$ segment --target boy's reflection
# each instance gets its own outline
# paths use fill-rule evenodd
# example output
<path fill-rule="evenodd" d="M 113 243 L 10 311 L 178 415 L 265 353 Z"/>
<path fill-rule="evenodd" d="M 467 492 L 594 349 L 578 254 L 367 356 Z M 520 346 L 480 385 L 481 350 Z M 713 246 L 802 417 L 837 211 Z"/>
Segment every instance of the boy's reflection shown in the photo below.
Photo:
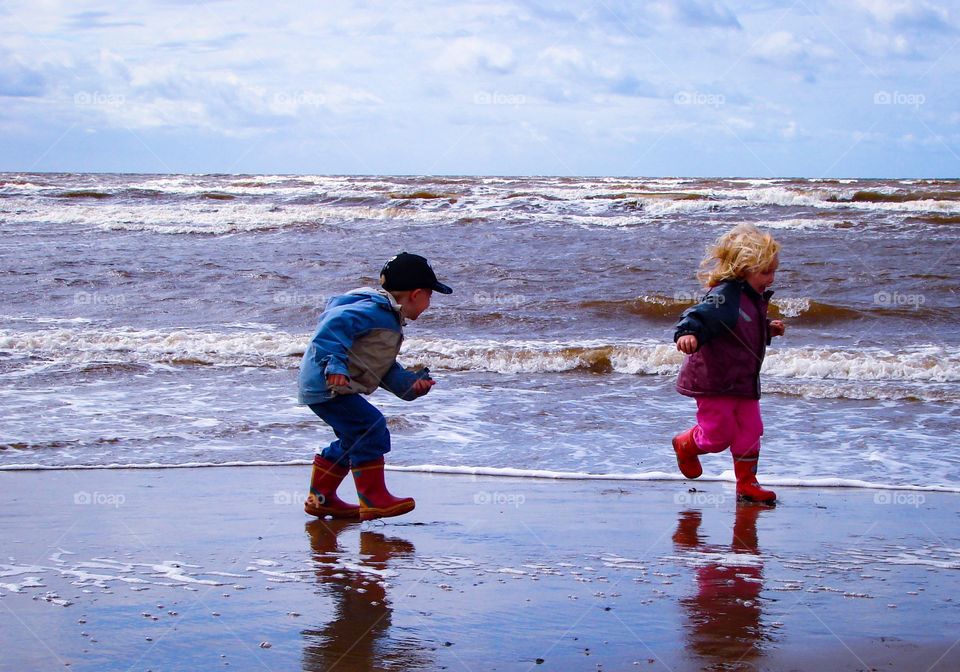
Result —
<path fill-rule="evenodd" d="M 392 610 L 387 593 L 385 572 L 392 559 L 412 556 L 416 549 L 409 541 L 365 530 L 359 533 L 360 563 L 353 562 L 339 544 L 338 535 L 348 528 L 359 529 L 356 521 L 319 519 L 307 524 L 320 591 L 334 598 L 335 610 L 332 619 L 320 628 L 302 631 L 305 640 L 303 670 L 313 672 L 332 670 L 347 672 L 363 670 L 406 670 L 426 667 L 428 663 L 424 658 L 426 651 L 421 642 L 413 638 L 389 637 L 392 619 Z"/>
<path fill-rule="evenodd" d="M 759 596 L 763 586 L 763 563 L 759 552 L 756 526 L 758 515 L 768 507 L 738 503 L 733 528 L 733 538 L 729 546 L 704 543 L 700 535 L 701 511 L 689 510 L 681 513 L 673 540 L 676 549 L 702 554 L 701 564 L 697 570 L 697 594 L 679 601 L 687 616 L 685 628 L 691 650 L 703 659 L 702 663 L 714 665 L 725 663 L 724 669 L 755 669 L 757 660 L 764 652 L 764 643 L 770 639 L 763 631 L 761 620 L 762 612 Z"/>

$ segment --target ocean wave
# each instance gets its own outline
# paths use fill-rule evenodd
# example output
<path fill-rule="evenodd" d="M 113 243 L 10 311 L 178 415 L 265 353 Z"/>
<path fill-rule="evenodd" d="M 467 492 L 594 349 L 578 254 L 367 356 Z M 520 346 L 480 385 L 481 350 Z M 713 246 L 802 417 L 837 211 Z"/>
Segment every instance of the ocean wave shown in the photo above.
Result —
<path fill-rule="evenodd" d="M 296 367 L 304 350 L 308 338 L 275 331 L 261 332 L 219 332 L 183 329 L 168 331 L 125 328 L 110 329 L 90 328 L 86 329 L 47 329 L 36 331 L 19 331 L 0 330 L 0 351 L 30 356 L 50 363 L 73 365 L 81 368 L 94 363 L 126 363 L 140 362 L 187 366 Z"/>
<path fill-rule="evenodd" d="M 957 349 L 936 345 L 921 345 L 894 351 L 872 348 L 867 349 L 797 348 L 777 348 L 770 351 L 764 363 L 764 373 L 783 377 L 828 380 L 895 381 L 946 383 L 960 382 L 960 353 Z"/>
<path fill-rule="evenodd" d="M 960 224 L 960 215 L 917 215 L 909 217 L 908 221 L 921 223 L 925 224 L 944 225 Z"/>
<path fill-rule="evenodd" d="M 22 331 L 0 330 L 0 351 L 58 364 L 81 366 L 107 362 L 133 363 L 142 362 L 186 366 L 223 366 L 297 368 L 309 337 L 280 331 L 211 331 L 188 329 L 167 331 L 124 328 L 108 329 L 79 327 Z M 495 340 L 411 339 L 406 340 L 400 357 L 408 364 L 423 364 L 435 369 L 453 371 L 479 371 L 510 374 L 585 371 L 601 374 L 675 375 L 684 357 L 673 344 L 654 341 L 602 341 Z M 769 350 L 763 372 L 768 376 L 791 379 L 855 381 L 896 381 L 914 383 L 960 383 L 960 350 L 931 344 L 913 346 L 895 351 L 872 348 L 780 347 Z"/>
<path fill-rule="evenodd" d="M 319 205 L 275 205 L 267 203 L 250 203 L 206 199 L 206 204 L 198 201 L 182 202 L 161 207 L 146 202 L 102 205 L 80 205 L 57 209 L 46 207 L 19 210 L 5 214 L 5 224 L 54 225 L 86 230 L 149 232 L 168 235 L 189 234 L 223 235 L 328 226 L 340 226 L 356 222 L 375 221 L 385 225 L 394 220 L 398 226 L 429 225 L 442 221 L 449 222 L 450 216 L 441 212 L 428 212 L 392 207 Z"/>
<path fill-rule="evenodd" d="M 855 192 L 847 198 L 836 197 L 837 201 L 846 200 L 853 202 L 880 203 L 903 203 L 919 201 L 960 201 L 960 191 L 944 191 L 940 190 L 928 191 L 883 191 L 861 190 Z"/>
<path fill-rule="evenodd" d="M 736 189 L 717 189 L 695 190 L 696 193 L 706 194 L 728 207 L 749 206 L 807 207 L 821 209 L 839 209 L 909 213 L 920 212 L 960 212 L 960 199 L 953 197 L 960 193 L 951 191 L 912 192 L 908 194 L 887 194 L 885 199 L 879 191 L 874 199 L 869 195 L 874 193 L 847 187 L 835 187 L 799 188 L 779 185 Z"/>
<path fill-rule="evenodd" d="M 657 471 L 633 473 L 598 473 L 474 466 L 422 464 L 418 465 L 386 465 L 388 471 L 460 476 L 542 480 L 645 482 L 688 482 L 682 474 Z M 14 464 L 0 465 L 0 472 L 32 471 L 103 470 L 143 470 L 217 468 L 306 466 L 312 464 L 312 460 L 293 460 L 277 461 L 260 460 L 248 461 L 162 463 L 155 462 L 72 465 Z M 763 484 L 780 487 L 827 488 L 844 488 L 926 492 L 960 493 L 960 487 L 949 485 L 896 484 L 845 478 L 801 478 L 766 475 Z M 699 482 L 729 483 L 736 482 L 732 469 L 715 476 L 705 474 L 699 478 Z"/>
<path fill-rule="evenodd" d="M 56 195 L 61 198 L 72 199 L 93 199 L 98 200 L 111 198 L 112 194 L 104 192 L 89 190 L 76 190 L 72 191 L 67 191 Z"/>
<path fill-rule="evenodd" d="M 438 192 L 429 191 L 424 189 L 407 193 L 399 192 L 393 192 L 389 193 L 389 198 L 397 200 L 420 200 L 445 199 L 454 202 L 462 195 L 456 193 Z"/>
<path fill-rule="evenodd" d="M 938 310 L 921 307 L 900 309 L 892 308 L 882 308 L 859 310 L 803 297 L 774 297 L 771 303 L 770 317 L 792 319 L 794 324 L 815 325 L 859 319 L 873 314 L 886 317 L 895 315 L 923 319 L 942 316 Z M 657 321 L 671 322 L 676 321 L 684 310 L 701 300 L 704 290 L 693 292 L 682 291 L 670 296 L 658 294 L 645 294 L 632 299 L 590 300 L 579 303 L 579 308 L 592 310 L 602 315 L 611 316 L 631 314 Z"/>
<path fill-rule="evenodd" d="M 260 176 L 248 179 L 207 176 L 170 176 L 134 181 L 116 176 L 68 176 L 76 179 L 56 179 L 48 186 L 9 183 L 1 188 L 3 196 L 22 202 L 5 215 L 5 223 L 53 224 L 170 234 L 232 234 L 369 220 L 427 225 L 445 224 L 453 219 L 466 222 L 491 217 L 511 224 L 627 228 L 672 221 L 680 216 L 709 217 L 751 208 L 765 210 L 758 225 L 777 230 L 864 229 L 877 223 L 862 214 L 868 211 L 905 217 L 908 224 L 941 226 L 955 223 L 960 211 L 959 191 L 941 188 L 906 192 L 858 189 L 854 186 L 828 183 L 793 184 L 782 181 L 734 183 L 687 180 L 664 185 L 651 180 L 628 183 L 600 179 L 570 180 L 543 178 L 503 180 L 472 178 L 449 183 L 437 178 L 377 178 Z M 786 208 L 816 209 L 821 216 L 799 216 Z M 70 205 L 52 206 L 50 198 L 71 201 Z"/>
<path fill-rule="evenodd" d="M 431 367 L 452 370 L 477 370 L 501 373 L 537 373 L 585 370 L 597 373 L 672 375 L 676 373 L 684 357 L 673 345 L 653 341 L 608 343 L 601 341 L 566 342 L 514 340 L 500 341 L 457 341 L 448 339 L 410 340 L 405 344 L 404 355 Z M 960 351 L 937 345 L 921 345 L 893 352 L 880 349 L 845 349 L 808 347 L 790 348 L 775 348 L 768 352 L 763 368 L 766 375 L 790 378 L 807 378 L 823 380 L 896 381 L 949 383 L 960 382 Z"/>

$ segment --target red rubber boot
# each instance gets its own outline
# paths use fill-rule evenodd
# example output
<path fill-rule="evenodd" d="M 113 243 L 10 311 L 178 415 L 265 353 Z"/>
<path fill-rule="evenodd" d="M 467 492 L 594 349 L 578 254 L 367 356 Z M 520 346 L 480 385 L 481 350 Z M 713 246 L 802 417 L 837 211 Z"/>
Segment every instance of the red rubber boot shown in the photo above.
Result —
<path fill-rule="evenodd" d="M 676 454 L 678 466 L 683 475 L 690 479 L 696 479 L 702 475 L 702 467 L 699 460 L 699 451 L 695 443 L 693 436 L 696 425 L 694 427 L 675 436 L 672 441 L 672 444 Z"/>
<path fill-rule="evenodd" d="M 338 487 L 349 472 L 348 467 L 338 466 L 317 454 L 314 459 L 311 478 L 310 493 L 304 503 L 304 510 L 307 514 L 321 518 L 328 516 L 335 518 L 350 519 L 356 520 L 360 518 L 360 506 L 349 504 L 339 499 L 336 493 Z"/>
<path fill-rule="evenodd" d="M 360 502 L 360 520 L 367 520 L 397 516 L 407 513 L 415 508 L 415 500 L 411 498 L 397 498 L 391 495 L 386 487 L 384 479 L 384 459 L 380 459 L 353 466 L 353 474 Z"/>
<path fill-rule="evenodd" d="M 734 459 L 734 470 L 737 482 L 736 491 L 738 500 L 771 504 L 776 501 L 776 494 L 772 491 L 762 488 L 757 481 L 756 475 L 759 453 Z"/>

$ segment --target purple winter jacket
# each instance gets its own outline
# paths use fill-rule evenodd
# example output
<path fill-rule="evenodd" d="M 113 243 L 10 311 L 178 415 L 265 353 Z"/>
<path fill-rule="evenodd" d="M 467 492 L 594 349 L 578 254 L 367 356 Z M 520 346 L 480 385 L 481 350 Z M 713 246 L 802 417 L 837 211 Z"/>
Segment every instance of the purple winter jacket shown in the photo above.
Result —
<path fill-rule="evenodd" d="M 712 288 L 700 303 L 684 311 L 675 329 L 674 343 L 683 335 L 692 334 L 698 338 L 698 350 L 684 359 L 677 381 L 677 392 L 687 396 L 730 396 L 759 399 L 761 395 L 759 375 L 766 348 L 771 340 L 767 310 L 772 291 L 767 291 L 761 296 L 746 281 L 726 281 Z"/>

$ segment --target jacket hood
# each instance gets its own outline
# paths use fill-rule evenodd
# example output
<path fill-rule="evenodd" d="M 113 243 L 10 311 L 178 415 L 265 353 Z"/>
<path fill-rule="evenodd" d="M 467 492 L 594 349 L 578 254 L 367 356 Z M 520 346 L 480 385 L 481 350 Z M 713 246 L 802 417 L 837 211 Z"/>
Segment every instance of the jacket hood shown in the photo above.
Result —
<path fill-rule="evenodd" d="M 358 288 L 345 294 L 333 297 L 327 304 L 327 308 L 337 307 L 356 303 L 367 300 L 372 301 L 387 310 L 391 310 L 401 317 L 401 321 L 403 322 L 400 304 L 396 300 L 393 295 L 383 289 L 365 288 Z"/>

